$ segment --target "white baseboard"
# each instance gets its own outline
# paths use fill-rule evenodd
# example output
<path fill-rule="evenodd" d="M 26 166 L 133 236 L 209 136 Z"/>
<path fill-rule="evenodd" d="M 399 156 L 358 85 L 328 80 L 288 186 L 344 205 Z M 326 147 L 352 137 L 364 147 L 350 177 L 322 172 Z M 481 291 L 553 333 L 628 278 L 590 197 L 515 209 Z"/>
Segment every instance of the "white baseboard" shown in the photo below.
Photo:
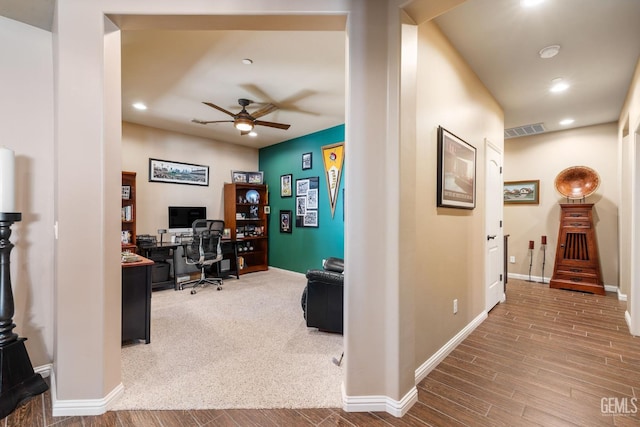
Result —
<path fill-rule="evenodd" d="M 304 273 L 301 273 L 293 271 L 280 268 L 271 266 L 268 266 L 269 270 L 276 270 L 281 272 L 299 276 L 306 277 Z"/>
<path fill-rule="evenodd" d="M 627 301 L 627 296 L 621 293 L 618 286 L 612 285 L 605 285 L 604 287 L 606 292 L 616 292 L 620 301 Z M 541 284 L 548 284 L 551 279 L 550 277 L 544 277 L 544 283 L 542 283 L 542 277 L 538 276 L 531 276 L 531 281 Z M 529 281 L 529 276 L 515 273 L 509 273 L 507 278 L 511 278 L 523 280 Z"/>
<path fill-rule="evenodd" d="M 402 417 L 417 401 L 417 388 L 415 385 L 399 402 L 386 396 L 376 395 L 366 396 L 347 396 L 345 390 L 343 382 L 342 386 L 343 404 L 343 409 L 348 412 L 386 412 L 397 417 Z M 417 385 L 425 377 L 460 343 L 487 318 L 487 313 L 483 311 L 465 327 L 415 371 L 415 384 Z"/>
<path fill-rule="evenodd" d="M 488 317 L 487 312 L 483 311 L 464 328 L 420 366 L 415 372 L 415 383 L 417 384 L 421 381 L 453 350 Z"/>
<path fill-rule="evenodd" d="M 112 404 L 121 396 L 124 391 L 124 387 L 122 383 L 118 384 L 108 395 L 103 398 L 97 399 L 67 400 L 59 400 L 56 393 L 55 372 L 50 368 L 51 378 L 51 389 L 52 411 L 52 416 L 88 416 L 101 415 L 107 412 Z"/>
<path fill-rule="evenodd" d="M 347 412 L 386 412 L 396 417 L 403 417 L 408 411 L 418 400 L 417 388 L 414 386 L 401 400 L 394 400 L 387 396 L 378 395 L 362 396 L 347 396 L 345 390 L 343 382 L 342 386 L 343 404 L 343 409 Z"/>

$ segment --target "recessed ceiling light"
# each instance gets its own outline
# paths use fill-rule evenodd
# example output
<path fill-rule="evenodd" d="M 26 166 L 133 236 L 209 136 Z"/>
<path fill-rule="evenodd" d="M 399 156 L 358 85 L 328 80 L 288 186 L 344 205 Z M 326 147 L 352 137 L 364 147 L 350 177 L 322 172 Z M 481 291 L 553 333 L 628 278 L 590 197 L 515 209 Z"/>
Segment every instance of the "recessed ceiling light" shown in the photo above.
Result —
<path fill-rule="evenodd" d="M 539 51 L 539 55 L 542 59 L 546 59 L 551 58 L 555 56 L 559 53 L 560 47 L 560 45 L 551 45 L 544 48 Z"/>
<path fill-rule="evenodd" d="M 552 85 L 550 89 L 551 92 L 561 92 L 567 90 L 570 86 L 569 84 L 562 80 L 562 78 L 556 78 L 551 81 Z"/>
<path fill-rule="evenodd" d="M 254 131 L 252 131 L 247 134 L 251 137 L 256 137 L 258 134 Z"/>
<path fill-rule="evenodd" d="M 141 102 L 137 102 L 131 105 L 136 109 L 141 110 L 147 110 L 147 106 L 143 103 Z"/>
<path fill-rule="evenodd" d="M 242 58 L 242 63 L 246 65 L 248 65 L 253 64 L 253 60 L 249 58 L 244 58 L 243 60 Z"/>
<path fill-rule="evenodd" d="M 565 126 L 565 125 L 569 125 L 573 123 L 574 123 L 575 120 L 570 118 L 568 118 L 560 121 L 559 124 Z"/>
<path fill-rule="evenodd" d="M 527 8 L 534 7 L 544 2 L 544 0 L 521 0 L 520 2 L 521 6 Z"/>

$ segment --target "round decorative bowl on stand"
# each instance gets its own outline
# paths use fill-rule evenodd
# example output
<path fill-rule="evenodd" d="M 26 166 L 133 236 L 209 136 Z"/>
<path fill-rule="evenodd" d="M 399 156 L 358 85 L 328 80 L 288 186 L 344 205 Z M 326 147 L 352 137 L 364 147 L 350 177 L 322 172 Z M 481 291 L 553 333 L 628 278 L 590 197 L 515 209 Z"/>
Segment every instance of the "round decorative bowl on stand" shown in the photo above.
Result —
<path fill-rule="evenodd" d="M 555 187 L 557 191 L 568 199 L 584 199 L 595 192 L 599 186 L 600 182 L 600 177 L 596 171 L 586 166 L 574 166 L 565 169 L 558 174 L 555 179 Z"/>

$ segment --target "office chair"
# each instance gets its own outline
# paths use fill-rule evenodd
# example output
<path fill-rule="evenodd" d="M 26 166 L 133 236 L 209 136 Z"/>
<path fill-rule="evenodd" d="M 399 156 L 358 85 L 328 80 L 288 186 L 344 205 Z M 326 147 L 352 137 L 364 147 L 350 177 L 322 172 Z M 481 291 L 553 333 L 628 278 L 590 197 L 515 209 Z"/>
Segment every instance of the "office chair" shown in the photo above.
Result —
<path fill-rule="evenodd" d="M 191 242 L 185 244 L 185 263 L 189 265 L 195 265 L 202 271 L 199 279 L 186 282 L 181 284 L 180 289 L 182 290 L 184 286 L 192 285 L 191 294 L 196 294 L 196 287 L 205 287 L 212 284 L 217 286 L 217 290 L 221 290 L 223 282 L 221 278 L 206 278 L 205 269 L 221 261 L 223 257 L 220 242 L 224 228 L 224 221 L 220 220 L 197 219 L 192 224 L 193 238 Z"/>

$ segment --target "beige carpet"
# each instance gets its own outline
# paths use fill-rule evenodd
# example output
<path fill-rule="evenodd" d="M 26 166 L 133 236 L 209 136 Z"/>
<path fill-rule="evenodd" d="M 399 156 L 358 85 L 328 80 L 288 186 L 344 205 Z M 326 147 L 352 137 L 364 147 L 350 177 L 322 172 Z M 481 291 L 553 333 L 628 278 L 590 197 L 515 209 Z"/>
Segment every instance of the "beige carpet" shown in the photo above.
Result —
<path fill-rule="evenodd" d="M 342 335 L 324 333 L 306 327 L 300 305 L 300 297 L 306 283 L 304 275 L 271 268 L 268 272 L 257 272 L 226 280 L 221 292 L 212 287 L 201 289 L 194 296 L 187 290 L 181 291 L 167 290 L 154 292 L 152 296 L 151 343 L 126 345 L 122 350 L 122 379 L 125 389 L 124 394 L 111 409 L 172 409 L 282 408 L 341 407 L 342 368 L 332 363 L 332 358 L 340 356 L 343 346 Z"/>

